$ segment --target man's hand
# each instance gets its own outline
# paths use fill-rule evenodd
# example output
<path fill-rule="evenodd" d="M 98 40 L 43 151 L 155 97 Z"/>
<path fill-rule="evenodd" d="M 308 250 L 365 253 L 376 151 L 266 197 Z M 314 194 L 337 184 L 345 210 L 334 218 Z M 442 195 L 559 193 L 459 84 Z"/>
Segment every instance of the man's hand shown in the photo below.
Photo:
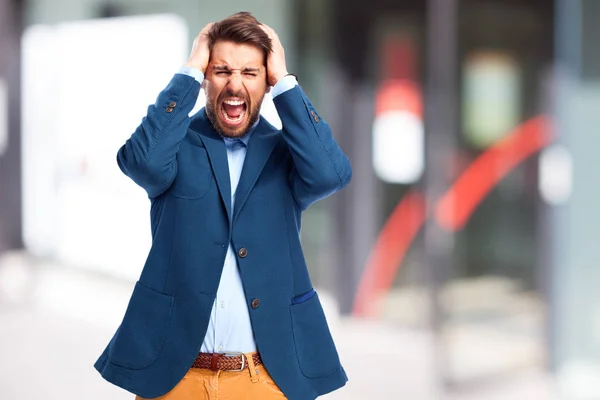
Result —
<path fill-rule="evenodd" d="M 272 52 L 268 55 L 267 62 L 267 79 L 269 86 L 274 86 L 281 79 L 288 74 L 286 65 L 284 49 L 276 32 L 271 28 L 261 23 L 261 28 L 265 31 L 271 40 L 272 44 Z"/>
<path fill-rule="evenodd" d="M 213 24 L 214 23 L 210 23 L 205 26 L 194 40 L 192 49 L 188 60 L 185 64 L 185 66 L 195 68 L 199 70 L 204 74 L 206 74 L 206 69 L 209 63 L 210 55 L 208 33 Z"/>

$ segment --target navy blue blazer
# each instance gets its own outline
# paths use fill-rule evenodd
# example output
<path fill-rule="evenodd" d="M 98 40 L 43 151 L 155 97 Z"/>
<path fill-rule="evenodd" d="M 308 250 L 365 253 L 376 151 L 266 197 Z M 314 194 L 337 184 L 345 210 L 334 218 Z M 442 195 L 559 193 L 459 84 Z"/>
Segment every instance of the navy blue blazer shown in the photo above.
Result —
<path fill-rule="evenodd" d="M 328 124 L 323 121 L 299 86 L 275 97 L 274 102 L 284 128 L 278 131 L 262 117 L 248 144 L 247 154 L 236 196 L 235 207 L 231 208 L 229 175 L 225 143 L 207 119 L 204 109 L 189 117 L 200 91 L 200 84 L 189 76 L 176 74 L 148 111 L 141 124 L 118 152 L 117 159 L 120 169 L 147 192 L 151 202 L 152 246 L 120 326 L 95 364 L 96 368 L 106 380 L 144 398 L 154 398 L 169 392 L 189 370 L 201 347 L 216 294 L 227 248 L 230 241 L 236 253 L 248 305 L 258 298 L 259 307 L 249 309 L 255 340 L 265 366 L 285 395 L 292 400 L 312 399 L 343 386 L 347 379 L 329 330 L 320 301 L 311 284 L 300 242 L 301 213 L 313 203 L 343 188 L 351 179 L 350 163 L 333 138 Z"/>

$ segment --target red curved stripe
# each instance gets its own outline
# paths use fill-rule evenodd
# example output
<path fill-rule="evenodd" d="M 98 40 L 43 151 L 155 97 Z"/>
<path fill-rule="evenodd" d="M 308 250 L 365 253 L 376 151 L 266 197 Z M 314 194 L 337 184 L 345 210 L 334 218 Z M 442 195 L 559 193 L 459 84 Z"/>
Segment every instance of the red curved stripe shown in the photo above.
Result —
<path fill-rule="evenodd" d="M 479 204 L 502 179 L 519 164 L 532 155 L 552 142 L 549 118 L 541 116 L 527 121 L 515 129 L 507 136 L 492 146 L 471 163 L 454 184 L 437 203 L 435 213 L 436 220 L 445 229 L 454 231 L 462 229 Z"/>
<path fill-rule="evenodd" d="M 359 285 L 354 307 L 353 314 L 364 316 L 372 316 L 378 314 L 380 303 L 386 296 L 402 261 L 410 246 L 425 220 L 425 204 L 424 197 L 420 192 L 412 191 L 403 197 L 382 229 L 368 260 L 366 268 Z"/>
<path fill-rule="evenodd" d="M 498 182 L 520 163 L 533 154 L 552 142 L 549 118 L 541 116 L 532 119 L 519 126 L 506 137 L 492 146 L 478 157 L 461 175 L 453 185 L 438 202 L 435 211 L 436 219 L 441 226 L 450 230 L 458 230 L 463 227 L 479 204 Z M 394 279 L 409 248 L 425 221 L 425 200 L 422 194 L 413 190 L 402 199 L 392 213 L 380 233 L 368 259 L 357 292 L 352 315 L 376 317 L 380 314 L 382 304 L 393 283 Z"/>

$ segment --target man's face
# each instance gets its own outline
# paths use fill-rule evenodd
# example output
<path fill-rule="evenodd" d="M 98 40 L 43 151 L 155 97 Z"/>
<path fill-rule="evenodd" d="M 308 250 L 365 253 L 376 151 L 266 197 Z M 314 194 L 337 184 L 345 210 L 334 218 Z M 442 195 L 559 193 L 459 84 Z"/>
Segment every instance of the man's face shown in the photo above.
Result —
<path fill-rule="evenodd" d="M 260 109 L 264 95 L 268 91 L 264 54 L 258 47 L 247 44 L 238 44 L 227 41 L 218 41 L 214 44 L 211 54 L 211 58 L 207 68 L 204 84 L 207 99 L 206 104 L 207 115 L 216 130 L 224 137 L 236 138 L 244 136 L 259 117 Z"/>

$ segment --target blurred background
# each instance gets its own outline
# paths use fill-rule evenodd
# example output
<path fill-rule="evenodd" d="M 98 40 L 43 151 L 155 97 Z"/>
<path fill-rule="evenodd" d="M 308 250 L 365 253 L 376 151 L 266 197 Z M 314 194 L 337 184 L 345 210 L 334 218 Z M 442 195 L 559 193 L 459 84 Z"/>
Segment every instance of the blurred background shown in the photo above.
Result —
<path fill-rule="evenodd" d="M 314 285 L 319 290 L 350 381 L 346 387 L 323 398 L 338 399 L 600 399 L 600 185 L 597 178 L 600 161 L 600 0 L 235 0 L 216 2 L 201 0 L 0 0 L 0 399 L 130 399 L 134 396 L 104 382 L 91 366 L 119 324 L 150 245 L 149 203 L 144 193 L 119 171 L 114 156 L 187 56 L 194 37 L 205 24 L 246 9 L 277 31 L 286 49 L 288 63 L 353 164 L 353 181 L 347 189 L 313 206 L 304 214 L 302 238 Z M 273 102 L 266 98 L 262 113 L 275 125 L 280 124 Z M 201 94 L 195 112 L 205 104 Z"/>

